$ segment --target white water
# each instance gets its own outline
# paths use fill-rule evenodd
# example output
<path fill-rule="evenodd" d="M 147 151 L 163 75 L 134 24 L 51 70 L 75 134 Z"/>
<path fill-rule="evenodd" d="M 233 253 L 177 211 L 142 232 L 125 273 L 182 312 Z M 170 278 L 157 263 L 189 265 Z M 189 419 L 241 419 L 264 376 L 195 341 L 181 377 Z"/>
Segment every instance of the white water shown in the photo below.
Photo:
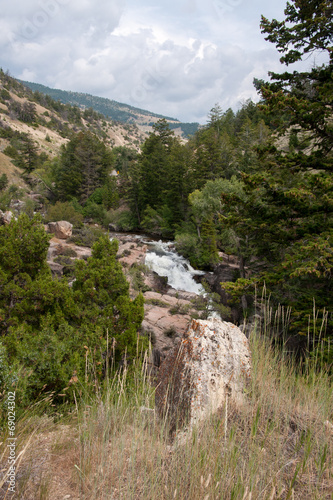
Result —
<path fill-rule="evenodd" d="M 199 294 L 204 292 L 203 287 L 194 280 L 192 276 L 205 274 L 204 272 L 195 270 L 186 259 L 175 252 L 172 248 L 172 243 L 164 243 L 160 240 L 159 242 L 149 243 L 149 247 L 145 261 L 146 265 L 160 276 L 167 277 L 169 286 L 175 289 Z"/>

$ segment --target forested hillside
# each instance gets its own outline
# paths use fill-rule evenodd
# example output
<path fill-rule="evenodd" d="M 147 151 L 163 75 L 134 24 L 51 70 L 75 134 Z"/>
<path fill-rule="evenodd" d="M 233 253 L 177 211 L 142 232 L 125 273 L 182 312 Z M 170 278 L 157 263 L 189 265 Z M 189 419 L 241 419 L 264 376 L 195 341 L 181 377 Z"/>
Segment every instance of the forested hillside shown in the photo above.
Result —
<path fill-rule="evenodd" d="M 199 129 L 199 123 L 182 123 L 178 120 L 174 118 L 161 115 L 154 113 L 122 103 L 112 100 L 83 93 L 73 92 L 57 89 L 53 89 L 43 85 L 31 82 L 21 81 L 21 83 L 35 92 L 50 96 L 54 100 L 59 101 L 65 104 L 69 104 L 73 106 L 77 106 L 84 110 L 91 108 L 95 111 L 102 114 L 110 119 L 126 124 L 134 124 L 146 131 L 151 131 L 151 128 L 158 119 L 166 119 L 171 129 L 179 129 L 181 135 L 185 137 L 192 135 Z"/>

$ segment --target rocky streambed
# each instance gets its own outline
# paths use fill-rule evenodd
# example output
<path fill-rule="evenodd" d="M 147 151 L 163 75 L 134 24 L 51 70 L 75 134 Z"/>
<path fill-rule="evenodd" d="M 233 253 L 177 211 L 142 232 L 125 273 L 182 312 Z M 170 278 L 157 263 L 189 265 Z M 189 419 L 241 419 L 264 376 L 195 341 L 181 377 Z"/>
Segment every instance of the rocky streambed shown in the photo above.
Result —
<path fill-rule="evenodd" d="M 217 274 L 211 273 L 206 276 L 204 272 L 194 270 L 186 260 L 176 253 L 171 243 L 155 242 L 138 235 L 119 233 L 112 233 L 112 237 L 119 241 L 118 258 L 123 267 L 124 272 L 130 284 L 130 293 L 133 299 L 141 290 L 145 299 L 145 314 L 141 330 L 149 335 L 159 359 L 163 359 L 166 354 L 175 344 L 175 340 L 183 335 L 192 319 L 201 317 L 205 314 L 206 305 L 200 280 L 203 276 L 211 283 L 222 278 Z M 63 238 L 52 237 L 47 258 L 53 274 L 60 275 L 73 264 L 76 258 L 88 258 L 91 254 L 91 248 L 76 245 Z M 231 275 L 234 263 L 230 263 L 226 271 L 228 279 Z"/>
<path fill-rule="evenodd" d="M 141 329 L 149 334 L 155 349 L 163 359 L 166 353 L 174 344 L 176 338 L 182 336 L 186 330 L 192 318 L 200 316 L 200 294 L 202 287 L 192 278 L 196 273 L 183 258 L 177 255 L 171 244 L 153 241 L 134 235 L 125 235 L 119 232 L 113 235 L 119 242 L 118 256 L 131 286 L 130 292 L 133 297 L 141 290 L 145 299 L 145 314 Z"/>

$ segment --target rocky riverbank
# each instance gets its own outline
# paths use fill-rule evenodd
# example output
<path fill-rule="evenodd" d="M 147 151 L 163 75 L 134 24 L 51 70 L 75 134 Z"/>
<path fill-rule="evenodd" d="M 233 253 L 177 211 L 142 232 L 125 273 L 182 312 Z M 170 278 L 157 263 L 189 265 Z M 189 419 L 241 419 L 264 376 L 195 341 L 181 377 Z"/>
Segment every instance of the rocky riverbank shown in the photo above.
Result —
<path fill-rule="evenodd" d="M 133 299 L 141 290 L 145 299 L 145 314 L 142 326 L 142 332 L 149 335 L 157 355 L 157 364 L 164 358 L 167 353 L 175 344 L 175 340 L 183 335 L 192 319 L 204 317 L 206 305 L 202 295 L 172 288 L 167 282 L 167 278 L 160 276 L 145 264 L 147 253 L 149 249 L 149 242 L 144 240 L 141 236 L 121 233 L 113 233 L 113 237 L 119 241 L 119 247 L 117 256 L 130 285 L 130 293 Z M 91 254 L 91 248 L 76 245 L 66 238 L 61 239 L 54 236 L 51 240 L 47 259 L 53 273 L 60 276 L 73 266 L 75 259 L 80 258 L 87 259 Z M 234 261 L 222 265 L 218 273 L 210 274 L 205 276 L 211 285 L 220 286 L 219 282 L 226 279 L 230 279 L 237 265 Z"/>

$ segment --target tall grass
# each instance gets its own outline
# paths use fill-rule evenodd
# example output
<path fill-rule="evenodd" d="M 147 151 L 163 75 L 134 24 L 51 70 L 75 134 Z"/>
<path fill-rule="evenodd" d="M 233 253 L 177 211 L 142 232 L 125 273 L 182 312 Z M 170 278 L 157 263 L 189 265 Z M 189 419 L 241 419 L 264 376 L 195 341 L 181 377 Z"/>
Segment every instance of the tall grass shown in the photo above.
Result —
<path fill-rule="evenodd" d="M 280 349 L 274 348 L 268 334 L 266 319 L 263 329 L 258 324 L 250 336 L 253 369 L 251 382 L 246 389 L 246 402 L 240 407 L 231 402 L 199 426 L 183 442 L 170 442 L 167 422 L 157 420 L 154 410 L 154 386 L 148 373 L 147 360 L 107 376 L 106 386 L 97 390 L 93 394 L 77 389 L 75 410 L 68 416 L 60 418 L 57 423 L 45 416 L 27 416 L 18 423 L 19 451 L 24 451 L 19 470 L 18 487 L 18 499 L 102 499 L 215 500 L 333 499 L 333 400 L 332 381 L 324 365 L 318 367 L 319 357 L 303 369 Z M 271 318 L 273 323 L 278 324 L 278 319 Z"/>

